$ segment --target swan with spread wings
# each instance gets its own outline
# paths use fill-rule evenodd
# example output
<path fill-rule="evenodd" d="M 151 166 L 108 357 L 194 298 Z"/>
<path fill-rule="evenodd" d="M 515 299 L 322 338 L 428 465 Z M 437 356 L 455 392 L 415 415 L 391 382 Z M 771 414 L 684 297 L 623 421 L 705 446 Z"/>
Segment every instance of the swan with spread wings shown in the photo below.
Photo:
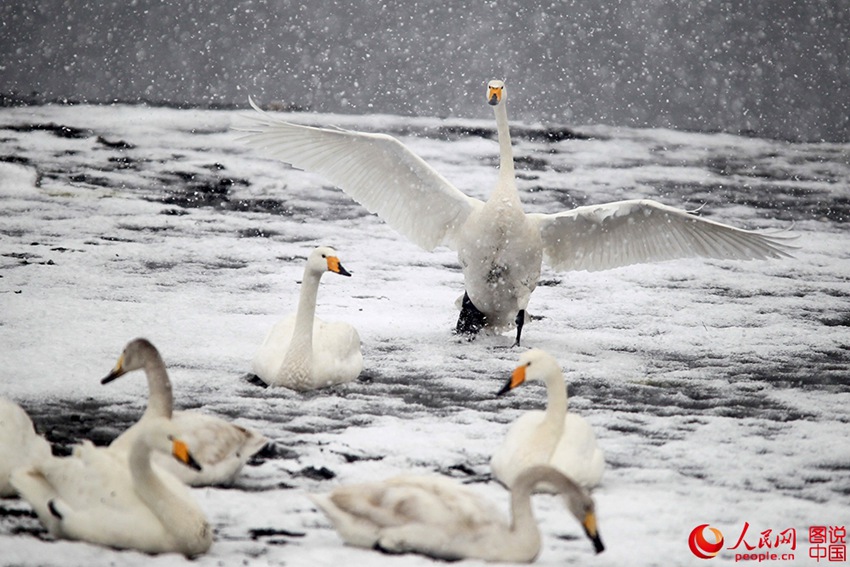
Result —
<path fill-rule="evenodd" d="M 515 327 L 518 346 L 529 300 L 538 282 L 543 260 L 557 271 L 610 269 L 631 264 L 691 257 L 744 260 L 789 257 L 788 235 L 744 230 L 696 216 L 690 212 L 645 199 L 621 201 L 580 207 L 555 214 L 524 213 L 516 185 L 506 106 L 507 95 L 504 81 L 494 80 L 487 84 L 487 102 L 494 107 L 500 152 L 500 167 L 497 185 L 486 202 L 465 195 L 396 138 L 383 134 L 311 127 L 285 122 L 265 112 L 249 99 L 258 114 L 251 116 L 254 122 L 242 140 L 295 167 L 322 175 L 410 240 L 428 251 L 442 244 L 456 251 L 464 274 L 465 293 L 460 301 L 461 312 L 456 327 L 458 333 L 473 336 L 485 327 L 499 332 Z"/>

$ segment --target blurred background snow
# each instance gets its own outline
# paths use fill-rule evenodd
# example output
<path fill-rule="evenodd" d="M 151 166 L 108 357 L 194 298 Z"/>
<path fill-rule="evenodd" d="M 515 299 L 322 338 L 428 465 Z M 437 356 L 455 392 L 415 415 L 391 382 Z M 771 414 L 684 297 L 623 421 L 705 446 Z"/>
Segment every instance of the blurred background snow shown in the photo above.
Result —
<path fill-rule="evenodd" d="M 74 0 L 4 0 L 0 5 L 0 91 L 12 99 L 104 102 L 145 100 L 157 103 L 244 106 L 249 93 L 259 100 L 323 112 L 367 113 L 382 112 L 405 115 L 489 117 L 480 103 L 481 89 L 489 78 L 505 78 L 511 90 L 511 118 L 529 121 L 683 128 L 688 130 L 742 132 L 794 140 L 847 140 L 850 125 L 850 2 L 831 0 L 670 1 L 624 0 L 555 0 L 352 2 L 335 0 L 207 1 L 150 0 L 82 2 Z"/>

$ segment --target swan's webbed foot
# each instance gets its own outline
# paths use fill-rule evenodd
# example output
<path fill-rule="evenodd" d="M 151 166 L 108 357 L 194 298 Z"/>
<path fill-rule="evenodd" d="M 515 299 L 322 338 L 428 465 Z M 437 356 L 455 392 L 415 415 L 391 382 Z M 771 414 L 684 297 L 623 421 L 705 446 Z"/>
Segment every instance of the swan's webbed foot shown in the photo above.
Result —
<path fill-rule="evenodd" d="M 462 301 L 461 310 L 455 330 L 456 334 L 465 335 L 471 340 L 477 333 L 483 329 L 486 324 L 486 316 L 472 303 L 466 291 Z"/>

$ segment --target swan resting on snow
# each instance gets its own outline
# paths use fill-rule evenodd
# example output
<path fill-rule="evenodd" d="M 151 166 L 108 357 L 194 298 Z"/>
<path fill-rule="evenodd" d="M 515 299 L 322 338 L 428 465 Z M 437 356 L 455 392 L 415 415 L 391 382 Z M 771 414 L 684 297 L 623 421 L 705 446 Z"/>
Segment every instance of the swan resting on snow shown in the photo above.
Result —
<path fill-rule="evenodd" d="M 178 552 L 189 557 L 205 553 L 212 544 L 212 531 L 202 511 L 185 485 L 172 475 L 151 464 L 151 454 L 169 455 L 185 466 L 198 467 L 186 446 L 177 436 L 177 430 L 167 418 L 155 418 L 147 421 L 134 441 L 128 460 L 105 448 L 97 448 L 87 441 L 75 448 L 71 457 L 51 457 L 30 468 L 17 469 L 12 475 L 12 483 L 24 499 L 32 505 L 40 520 L 54 537 L 88 542 L 109 547 L 138 550 L 148 553 Z"/>
<path fill-rule="evenodd" d="M 10 476 L 14 469 L 33 465 L 51 456 L 52 452 L 49 443 L 41 436 L 36 433 L 32 422 L 24 410 L 17 404 L 5 398 L 0 397 L 0 497 L 9 497 L 17 493 L 10 483 Z"/>
<path fill-rule="evenodd" d="M 548 400 L 546 410 L 526 412 L 512 424 L 502 444 L 494 453 L 491 459 L 491 469 L 496 479 L 510 488 L 526 468 L 544 464 L 555 468 L 583 487 L 589 489 L 599 484 L 604 470 L 604 455 L 597 445 L 595 434 L 590 426 L 582 417 L 567 411 L 568 398 L 563 374 L 556 359 L 541 349 L 533 349 L 521 355 L 518 366 L 498 395 L 502 395 L 522 384 L 527 380 L 543 380 L 546 384 Z M 550 486 L 538 485 L 538 490 L 551 491 Z"/>
<path fill-rule="evenodd" d="M 304 391 L 349 382 L 357 378 L 362 370 L 363 361 L 359 335 L 354 327 L 344 322 L 325 322 L 315 316 L 318 288 L 322 275 L 328 271 L 345 276 L 351 275 L 341 264 L 334 248 L 321 246 L 315 249 L 308 258 L 304 270 L 297 311 L 275 325 L 270 331 L 253 359 L 252 370 L 265 383 L 272 386 L 282 386 L 300 391 Z"/>
<path fill-rule="evenodd" d="M 390 553 L 415 553 L 446 560 L 473 558 L 489 561 L 532 562 L 541 549 L 541 535 L 532 511 L 531 496 L 535 484 L 545 483 L 554 487 L 563 497 L 568 510 L 583 526 L 597 553 L 605 550 L 597 529 L 594 503 L 590 496 L 571 480 L 551 467 L 539 466 L 524 470 L 511 489 L 510 503 L 511 517 L 507 522 L 496 507 L 473 491 L 452 479 L 436 475 L 403 475 L 381 482 L 373 482 L 339 487 L 327 494 L 311 495 L 312 499 L 329 518 L 345 542 L 355 546 L 378 549 Z"/>
<path fill-rule="evenodd" d="M 185 483 L 194 486 L 226 484 L 231 482 L 250 458 L 267 444 L 268 439 L 257 431 L 228 422 L 218 417 L 195 411 L 173 411 L 172 386 L 164 363 L 158 350 L 146 339 L 138 338 L 127 344 L 113 369 L 101 382 L 106 384 L 133 370 L 143 369 L 148 382 L 149 396 L 147 408 L 138 422 L 129 428 L 110 444 L 109 449 L 117 453 L 129 454 L 137 438 L 144 432 L 147 422 L 163 418 L 171 419 L 176 430 L 189 447 L 195 459 L 203 466 L 200 470 L 183 466 L 164 455 L 154 452 L 153 457 L 155 463 L 165 468 Z"/>
<path fill-rule="evenodd" d="M 516 346 L 519 342 L 530 296 L 538 283 L 543 259 L 557 271 L 610 269 L 631 264 L 696 256 L 709 258 L 747 260 L 788 256 L 787 236 L 743 230 L 696 216 L 689 212 L 644 199 L 585 206 L 554 214 L 524 213 L 515 182 L 513 157 L 506 108 L 507 93 L 503 81 L 493 80 L 487 84 L 487 103 L 494 107 L 500 152 L 499 179 L 487 202 L 466 196 L 392 135 L 303 126 L 278 120 L 249 101 L 259 114 L 249 117 L 255 122 L 243 139 L 249 144 L 296 167 L 322 175 L 413 242 L 429 251 L 442 244 L 456 251 L 463 270 L 465 290 L 456 332 L 472 336 L 485 327 L 500 331 L 516 325 Z"/>

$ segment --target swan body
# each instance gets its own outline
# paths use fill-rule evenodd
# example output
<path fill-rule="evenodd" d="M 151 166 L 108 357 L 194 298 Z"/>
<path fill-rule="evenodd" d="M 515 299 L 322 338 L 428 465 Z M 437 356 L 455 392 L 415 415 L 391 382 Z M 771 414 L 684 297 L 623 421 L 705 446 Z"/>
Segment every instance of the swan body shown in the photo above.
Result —
<path fill-rule="evenodd" d="M 563 497 L 567 507 L 583 526 L 597 553 L 605 549 L 597 531 L 593 501 L 587 493 L 568 478 L 550 467 L 541 466 L 525 470 L 511 489 L 511 517 L 507 522 L 495 506 L 468 488 L 451 479 L 436 475 L 403 475 L 385 481 L 342 486 L 327 494 L 311 495 L 312 499 L 329 518 L 345 542 L 351 545 L 396 553 L 417 553 L 445 560 L 475 558 L 489 561 L 530 562 L 538 555 L 541 545 L 541 535 L 532 511 L 531 494 L 534 486 L 542 482 L 552 485 Z"/>
<path fill-rule="evenodd" d="M 182 466 L 166 456 L 154 452 L 153 459 L 156 464 L 165 468 L 185 483 L 194 486 L 200 486 L 230 483 L 240 471 L 248 459 L 264 447 L 268 439 L 254 430 L 231 423 L 220 418 L 195 411 L 173 411 L 173 400 L 171 383 L 164 363 L 157 349 L 146 339 L 135 339 L 126 346 L 114 369 L 101 382 L 105 384 L 133 370 L 141 369 L 145 371 L 149 389 L 149 400 L 146 410 L 138 422 L 129 428 L 112 442 L 109 447 L 114 452 L 128 454 L 149 421 L 161 418 L 170 418 L 181 437 L 187 444 L 202 468 L 197 470 Z"/>
<path fill-rule="evenodd" d="M 40 520 L 54 537 L 88 542 L 115 548 L 139 550 L 148 553 L 178 552 L 190 557 L 205 553 L 212 544 L 212 531 L 203 513 L 185 485 L 162 469 L 151 465 L 151 454 L 173 455 L 172 459 L 179 459 L 182 466 L 198 466 L 168 419 L 158 418 L 145 423 L 143 432 L 136 438 L 127 460 L 105 448 L 97 448 L 87 441 L 76 448 L 71 456 L 62 458 L 52 457 L 30 468 L 17 470 L 13 473 L 12 482 L 23 498 L 32 505 Z"/>
<path fill-rule="evenodd" d="M 49 443 L 42 437 L 35 432 L 32 422 L 24 410 L 17 404 L 5 398 L 0 398 L 0 497 L 7 497 L 15 495 L 16 491 L 10 482 L 10 476 L 14 469 L 22 467 L 27 467 L 51 456 L 51 449 Z"/>
<path fill-rule="evenodd" d="M 520 356 L 520 363 L 499 395 L 503 394 L 531 379 L 543 380 L 546 384 L 548 400 L 546 411 L 528 411 L 512 424 L 502 444 L 494 453 L 491 459 L 491 468 L 495 478 L 510 488 L 525 469 L 537 465 L 545 464 L 555 468 L 583 487 L 589 489 L 599 484 L 604 470 L 604 455 L 598 446 L 594 432 L 586 420 L 576 414 L 567 412 L 567 394 L 563 374 L 556 360 L 549 354 L 539 349 L 533 349 Z M 552 489 L 544 484 L 537 487 L 542 490 Z"/>
<path fill-rule="evenodd" d="M 327 247 L 318 247 L 309 256 L 305 267 L 297 310 L 272 328 L 254 357 L 252 365 L 253 372 L 268 385 L 286 387 L 300 391 L 304 391 L 349 382 L 357 378 L 362 370 L 362 355 L 359 336 L 355 328 L 344 322 L 324 322 L 315 316 L 316 304 L 320 279 L 325 272 L 330 271 L 341 275 L 350 276 L 340 263 L 334 249 Z"/>
<path fill-rule="evenodd" d="M 518 346 L 529 299 L 540 276 L 542 260 L 558 271 L 610 269 L 631 264 L 697 256 L 712 258 L 747 260 L 789 256 L 788 236 L 743 230 L 695 216 L 690 212 L 645 199 L 586 206 L 554 214 L 528 214 L 523 211 L 516 185 L 506 106 L 507 92 L 503 81 L 489 81 L 486 100 L 494 107 L 500 150 L 500 167 L 497 185 L 486 202 L 468 197 L 391 135 L 309 127 L 281 121 L 264 112 L 248 99 L 258 113 L 251 117 L 255 123 L 243 138 L 247 143 L 294 166 L 324 176 L 417 245 L 429 251 L 442 244 L 456 251 L 464 274 L 465 289 L 456 331 L 470 336 L 485 328 L 500 331 L 516 325 Z"/>

